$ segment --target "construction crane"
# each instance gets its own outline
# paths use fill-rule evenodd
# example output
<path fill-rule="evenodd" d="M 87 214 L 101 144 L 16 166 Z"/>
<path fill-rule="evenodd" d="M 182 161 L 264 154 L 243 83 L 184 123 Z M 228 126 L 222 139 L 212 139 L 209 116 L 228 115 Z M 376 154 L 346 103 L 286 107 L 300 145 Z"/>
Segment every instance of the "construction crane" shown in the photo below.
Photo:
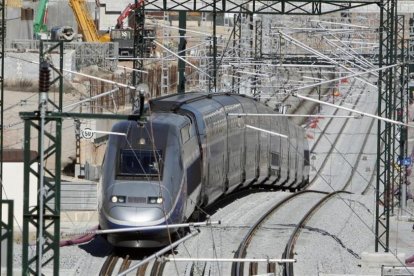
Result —
<path fill-rule="evenodd" d="M 109 42 L 111 37 L 107 34 L 103 35 L 99 35 L 93 20 L 87 8 L 86 1 L 84 0 L 69 0 L 69 4 L 72 9 L 78 24 L 81 30 L 80 30 L 83 36 L 83 40 L 87 42 Z"/>
<path fill-rule="evenodd" d="M 38 6 L 36 16 L 33 23 L 33 35 L 35 39 L 46 38 L 47 38 L 47 27 L 46 23 L 47 19 L 46 13 L 47 15 L 47 8 L 48 0 L 40 0 Z"/>
<path fill-rule="evenodd" d="M 142 5 L 143 1 L 139 1 L 137 5 L 135 3 L 133 4 L 128 4 L 126 8 L 122 11 L 120 15 L 117 19 L 117 24 L 115 25 L 115 29 L 124 29 L 124 21 L 130 14 L 132 12 L 137 8 L 138 8 Z"/>

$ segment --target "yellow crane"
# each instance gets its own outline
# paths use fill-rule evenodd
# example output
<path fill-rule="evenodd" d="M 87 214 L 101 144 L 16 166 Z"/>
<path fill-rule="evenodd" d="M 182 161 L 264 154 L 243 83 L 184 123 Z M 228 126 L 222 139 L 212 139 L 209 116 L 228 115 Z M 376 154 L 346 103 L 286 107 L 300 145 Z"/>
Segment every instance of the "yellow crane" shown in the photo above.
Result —
<path fill-rule="evenodd" d="M 78 24 L 81 30 L 79 31 L 82 33 L 84 41 L 89 42 L 109 42 L 110 38 L 109 34 L 99 35 L 93 20 L 87 8 L 86 1 L 84 0 L 69 0 L 69 5 L 72 9 L 76 18 Z"/>

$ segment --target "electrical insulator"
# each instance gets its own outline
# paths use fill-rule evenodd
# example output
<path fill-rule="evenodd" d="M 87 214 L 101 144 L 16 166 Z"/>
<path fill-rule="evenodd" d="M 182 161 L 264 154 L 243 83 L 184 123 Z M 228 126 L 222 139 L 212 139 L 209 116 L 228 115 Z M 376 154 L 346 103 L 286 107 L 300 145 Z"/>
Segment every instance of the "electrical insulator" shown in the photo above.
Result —
<path fill-rule="evenodd" d="M 42 92 L 47 92 L 49 91 L 50 83 L 50 71 L 48 62 L 44 61 L 43 61 L 40 66 L 39 79 L 39 91 Z"/>

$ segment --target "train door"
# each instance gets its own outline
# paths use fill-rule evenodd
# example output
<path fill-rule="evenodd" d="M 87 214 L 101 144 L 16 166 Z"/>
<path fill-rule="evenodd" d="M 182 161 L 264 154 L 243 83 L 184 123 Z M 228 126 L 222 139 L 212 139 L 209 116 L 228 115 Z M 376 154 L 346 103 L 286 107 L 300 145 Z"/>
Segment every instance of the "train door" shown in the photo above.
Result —
<path fill-rule="evenodd" d="M 303 141 L 303 147 L 304 151 L 303 160 L 304 165 L 303 176 L 303 182 L 301 186 L 301 188 L 305 186 L 309 183 L 310 162 L 310 154 L 308 142 L 306 138 L 304 138 Z M 305 132 L 302 128 L 301 132 L 303 133 L 303 137 L 305 137 Z"/>
<path fill-rule="evenodd" d="M 246 186 L 257 180 L 259 176 L 259 139 L 260 131 L 255 130 L 250 128 L 244 127 L 244 148 L 243 161 L 242 165 L 244 177 L 245 185 Z M 258 110 L 255 102 L 248 98 L 244 97 L 237 97 L 236 99 L 241 103 L 242 107 L 244 113 L 253 114 L 257 114 Z M 244 119 L 244 124 L 249 125 L 255 127 L 259 127 L 259 116 L 245 116 Z"/>
<path fill-rule="evenodd" d="M 277 182 L 280 178 L 280 163 L 281 141 L 281 137 L 276 135 L 271 135 L 270 141 L 271 145 L 271 151 L 270 149 L 271 159 L 270 166 L 271 168 L 269 181 L 270 183 L 268 184 L 276 184 Z M 275 132 L 276 133 L 281 134 L 281 122 L 280 118 L 276 117 L 271 117 L 271 131 Z"/>
<path fill-rule="evenodd" d="M 293 124 L 289 122 L 288 126 L 289 130 L 289 180 L 287 184 L 288 188 L 295 184 L 296 179 L 296 175 L 297 155 L 297 144 L 296 133 L 295 128 Z"/>
<path fill-rule="evenodd" d="M 268 180 L 270 171 L 270 162 L 269 158 L 270 144 L 270 134 L 263 132 L 259 132 L 259 177 L 257 182 L 260 184 L 264 183 Z M 261 116 L 257 119 L 259 119 L 259 128 L 267 130 L 270 130 L 270 118 L 266 116 Z M 268 112 L 267 107 L 261 104 L 256 105 L 258 109 L 258 113 L 263 114 L 267 114 Z"/>
<path fill-rule="evenodd" d="M 287 136 L 289 138 L 285 139 L 285 138 L 281 139 L 281 148 L 280 153 L 281 157 L 280 172 L 280 177 L 276 184 L 278 186 L 284 187 L 286 183 L 289 179 L 289 159 L 290 141 L 291 137 L 290 136 L 288 125 L 288 119 L 282 116 L 279 120 L 280 133 Z"/>
<path fill-rule="evenodd" d="M 304 165 L 303 158 L 304 152 L 303 137 L 301 129 L 297 127 L 295 127 L 296 132 L 297 148 L 296 154 L 297 162 L 296 170 L 297 172 L 296 178 L 295 189 L 299 188 L 302 182 L 303 182 L 304 170 Z"/>
<path fill-rule="evenodd" d="M 244 165 L 244 143 L 245 145 L 244 136 L 244 118 L 237 116 L 227 115 L 230 113 L 242 113 L 243 111 L 241 104 L 233 96 L 227 95 L 218 95 L 212 98 L 223 106 L 226 116 L 226 134 L 224 137 L 226 140 L 227 146 L 226 159 L 227 163 L 226 170 L 226 192 L 228 193 L 235 189 L 238 185 L 244 181 L 243 171 Z"/>
<path fill-rule="evenodd" d="M 194 161 L 199 163 L 198 168 L 196 164 L 193 165 L 194 173 L 195 175 L 199 174 L 200 182 L 201 186 L 201 190 L 198 195 L 196 199 L 192 199 L 200 205 L 206 205 L 207 199 L 204 195 L 206 194 L 205 189 L 207 179 L 206 176 L 207 170 L 206 147 L 206 143 L 205 126 L 203 121 L 202 116 L 197 109 L 195 109 L 191 106 L 187 105 L 183 105 L 179 112 L 181 114 L 189 117 L 192 123 L 196 138 L 198 149 L 193 149 L 199 153 L 198 161 Z M 191 186 L 188 190 L 192 190 Z"/>
<path fill-rule="evenodd" d="M 206 135 L 206 157 L 208 166 L 206 186 L 205 192 L 208 197 L 208 203 L 212 202 L 224 193 L 226 185 L 225 169 L 227 146 L 227 142 L 225 134 L 226 126 L 227 128 L 226 115 L 224 109 L 220 104 L 210 99 L 207 99 L 199 103 L 203 105 L 203 106 L 204 112 L 203 116 L 206 129 L 205 131 Z"/>

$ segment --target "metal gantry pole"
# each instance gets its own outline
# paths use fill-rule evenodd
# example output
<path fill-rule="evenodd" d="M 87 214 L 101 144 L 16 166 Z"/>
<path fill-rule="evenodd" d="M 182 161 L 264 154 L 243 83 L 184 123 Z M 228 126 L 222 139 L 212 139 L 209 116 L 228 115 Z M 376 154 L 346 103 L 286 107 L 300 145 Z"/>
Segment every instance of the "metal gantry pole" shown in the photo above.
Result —
<path fill-rule="evenodd" d="M 241 13 L 239 14 L 234 14 L 233 23 L 233 46 L 234 56 L 236 63 L 239 63 L 241 59 L 241 48 L 240 44 L 241 36 Z M 241 77 L 239 72 L 240 68 L 238 65 L 234 66 L 233 64 L 232 69 L 232 92 L 239 93 L 240 93 L 240 77 Z"/>
<path fill-rule="evenodd" d="M 47 105 L 60 112 L 62 111 L 63 77 L 63 42 L 47 42 L 40 41 L 40 66 L 39 89 L 40 95 L 39 110 L 30 115 L 20 115 L 24 121 L 24 189 L 23 218 L 23 248 L 22 275 L 41 275 L 44 266 L 52 262 L 53 275 L 59 275 L 59 252 L 60 230 L 60 201 L 61 163 L 61 136 L 62 122 L 60 118 L 51 118 Z M 36 253 L 30 256 L 29 249 L 30 225 L 36 229 L 37 245 Z M 34 184 L 29 182 L 31 177 L 37 178 L 37 203 L 34 207 L 30 205 L 31 189 Z M 56 94 L 55 101 L 47 97 L 47 91 L 53 84 L 58 87 Z M 48 58 L 53 56 L 56 51 L 59 58 L 59 68 L 54 67 Z M 31 151 L 31 143 L 33 139 L 38 139 L 38 151 Z M 58 77 L 50 79 L 49 66 Z M 48 159 L 54 157 L 54 162 L 47 167 L 45 165 Z M 32 128 L 36 130 L 37 134 L 32 137 Z M 37 164 L 37 170 L 33 167 Z"/>
<path fill-rule="evenodd" d="M 399 138 L 397 143 L 393 141 L 396 139 L 390 139 L 391 145 L 390 160 L 392 167 L 390 170 L 390 191 L 389 189 L 390 196 L 390 200 L 389 204 L 390 208 L 390 215 L 394 216 L 395 193 L 396 189 L 400 189 L 399 181 L 400 173 L 396 168 L 398 167 L 397 161 L 399 150 Z M 400 68 L 396 67 L 392 69 L 392 74 L 390 78 L 389 108 L 389 112 L 391 119 L 401 121 L 398 117 L 398 108 L 400 108 L 398 99 L 399 93 L 398 84 L 397 82 Z M 393 34 L 392 37 L 391 51 L 391 55 L 390 62 L 393 64 L 397 62 L 397 52 L 399 48 L 397 43 L 398 35 L 398 26 L 397 7 L 392 10 L 391 21 L 390 21 Z M 395 125 L 391 125 L 391 137 L 398 137 L 400 134 L 400 128 Z"/>
<path fill-rule="evenodd" d="M 213 93 L 217 92 L 217 48 L 216 21 L 217 17 L 216 2 L 215 0 L 213 3 L 213 13 L 212 11 L 213 19 L 213 37 L 212 35 L 213 43 L 212 45 L 213 49 L 212 55 L 213 61 L 213 65 L 212 70 L 213 70 L 212 74 L 210 74 L 213 79 L 212 86 L 209 90 L 210 90 L 209 93 L 213 92 Z"/>
<path fill-rule="evenodd" d="M 1 275 L 13 276 L 13 258 L 14 260 L 13 251 L 13 231 L 14 209 L 14 201 L 12 200 L 2 200 L 1 204 L 3 204 L 8 207 L 7 208 L 7 222 L 4 226 L 2 222 L 1 228 L 4 232 L 0 233 L 1 238 L 0 241 L 7 240 L 7 251 L 6 256 L 7 254 L 6 267 L 6 274 L 3 274 L 0 266 L 0 271 Z"/>
<path fill-rule="evenodd" d="M 260 61 L 262 58 L 262 44 L 263 38 L 262 34 L 263 34 L 262 22 L 261 18 L 256 20 L 255 25 L 255 32 L 254 57 L 255 61 Z M 258 73 L 259 75 L 261 71 L 261 65 L 255 63 L 254 67 L 254 71 L 256 74 L 253 79 L 252 91 L 252 96 L 256 97 L 260 96 L 259 93 L 260 92 L 258 88 L 261 84 L 261 78 L 258 77 Z"/>
<path fill-rule="evenodd" d="M 396 78 L 397 86 L 396 92 L 398 105 L 397 110 L 398 114 L 397 118 L 402 122 L 407 123 L 408 112 L 407 97 L 408 79 L 406 54 L 405 23 L 405 16 L 401 15 L 398 15 L 397 22 L 397 46 L 398 50 L 397 55 L 397 61 L 403 64 L 398 70 L 398 77 Z M 400 164 L 398 187 L 400 192 L 400 215 L 406 215 L 407 187 L 407 166 Z M 400 127 L 399 151 L 397 154 L 401 160 L 407 158 L 407 141 L 408 137 L 407 132 L 408 131 L 406 127 Z"/>
<path fill-rule="evenodd" d="M 6 25 L 5 10 L 5 1 L 1 0 L 0 3 L 1 14 L 0 31 L 0 67 L 0 130 L 0 246 L 4 240 L 10 237 L 2 234 L 3 228 L 7 231 L 12 231 L 14 230 L 9 228 L 13 226 L 4 221 L 2 216 L 3 210 L 3 159 L 4 129 L 3 127 L 4 123 L 4 51 L 6 30 L 5 29 Z M 8 256 L 11 254 L 8 254 L 7 271 L 7 275 L 11 275 L 12 271 L 12 267 L 9 263 L 9 259 L 12 260 L 13 256 Z M 0 264 L 1 262 L 1 255 L 0 253 Z M 0 274 L 2 269 L 0 268 Z"/>
<path fill-rule="evenodd" d="M 391 170 L 393 170 L 392 162 L 393 162 L 391 153 L 392 151 L 394 140 L 392 136 L 392 125 L 388 122 L 383 123 L 379 121 L 378 126 L 377 153 L 377 173 L 376 196 L 376 211 L 375 234 L 375 252 L 377 252 L 382 248 L 385 252 L 389 252 L 389 235 L 390 213 L 390 196 L 392 196 L 391 185 Z M 379 50 L 379 68 L 395 63 L 394 51 L 395 43 L 393 26 L 393 22 L 396 18 L 396 0 L 382 0 L 380 4 L 380 26 L 379 41 L 380 45 Z M 392 114 L 394 107 L 395 109 L 392 95 L 393 83 L 393 68 L 379 71 L 378 88 L 378 115 L 385 118 L 392 118 Z"/>
<path fill-rule="evenodd" d="M 132 86 L 134 86 L 136 90 L 132 92 L 132 110 L 138 110 L 140 106 L 139 99 L 140 101 L 140 91 L 137 91 L 137 87 L 142 81 L 142 73 L 144 65 L 145 42 L 144 37 L 145 12 L 144 8 L 146 8 L 144 4 L 139 5 L 138 0 L 135 0 L 135 7 L 137 7 L 134 12 L 134 36 L 133 65 L 133 69 L 135 69 L 132 74 Z"/>
<path fill-rule="evenodd" d="M 170 74 L 169 71 L 169 63 L 167 57 L 170 54 L 164 49 L 163 48 L 161 53 L 163 58 L 162 57 L 161 64 L 161 95 L 166 95 L 169 91 L 170 86 L 169 79 Z M 169 37 L 170 35 L 170 30 L 166 27 L 168 26 L 170 21 L 169 18 L 169 13 L 164 11 L 163 16 L 163 34 L 162 45 L 167 46 L 170 41 Z"/>
<path fill-rule="evenodd" d="M 44 217 L 45 213 L 44 206 L 44 201 L 46 193 L 44 181 L 45 177 L 45 125 L 46 115 L 48 103 L 48 93 L 50 85 L 50 74 L 49 63 L 46 61 L 42 61 L 40 64 L 39 83 L 39 104 L 40 122 L 39 129 L 40 127 L 39 136 L 39 157 L 38 168 L 39 176 L 38 199 L 38 223 L 37 250 L 37 273 L 42 276 L 42 266 L 44 239 Z"/>
<path fill-rule="evenodd" d="M 186 17 L 187 13 L 183 11 L 179 11 L 179 29 L 180 39 L 178 48 L 180 59 L 178 59 L 178 72 L 179 78 L 178 82 L 177 91 L 179 93 L 185 93 L 185 84 L 186 80 L 185 73 L 185 62 L 182 60 L 185 58 L 186 52 L 185 53 L 186 45 L 187 41 L 185 37 L 184 37 L 186 33 Z"/>

